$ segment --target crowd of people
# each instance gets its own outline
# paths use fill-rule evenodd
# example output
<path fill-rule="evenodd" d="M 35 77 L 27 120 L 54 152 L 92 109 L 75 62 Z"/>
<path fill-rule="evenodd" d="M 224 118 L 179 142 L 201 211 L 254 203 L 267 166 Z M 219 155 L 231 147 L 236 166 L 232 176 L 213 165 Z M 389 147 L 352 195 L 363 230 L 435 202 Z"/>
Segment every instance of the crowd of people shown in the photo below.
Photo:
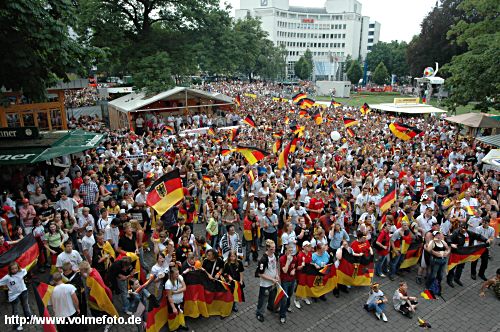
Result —
<path fill-rule="evenodd" d="M 179 130 L 212 123 L 208 115 L 173 118 L 173 133 L 159 130 L 170 123 L 157 123 L 143 128 L 140 135 L 128 130 L 112 132 L 100 126 L 89 128 L 82 122 L 79 127 L 108 132 L 107 138 L 99 147 L 73 158 L 71 166 L 53 173 L 55 168 L 36 168 L 12 188 L 4 187 L 0 201 L 4 211 L 0 229 L 0 254 L 9 250 L 30 233 L 34 235 L 39 247 L 38 272 L 50 271 L 55 288 L 52 304 L 57 316 L 87 315 L 83 290 L 90 270 L 96 270 L 115 295 L 119 294 L 122 314 L 132 315 L 146 299 L 167 297 L 173 313 L 182 311 L 184 284 L 183 273 L 202 268 L 213 279 L 238 282 L 244 286 L 251 265 L 259 282 L 259 294 L 246 294 L 246 301 L 258 299 L 256 318 L 264 322 L 264 305 L 272 311 L 278 284 L 288 295 L 280 301 L 279 315 L 281 323 L 285 323 L 292 304 L 298 309 L 315 301 L 326 301 L 326 297 L 311 298 L 294 296 L 297 277 L 309 265 L 319 270 L 342 259 L 342 253 L 375 257 L 375 274 L 365 308 L 385 322 L 387 298 L 375 281 L 387 277 L 393 280 L 402 273 L 401 241 L 408 238 L 425 246 L 417 265 L 417 283 L 439 295 L 447 288 L 441 282 L 445 276 L 448 287 L 463 286 L 461 275 L 465 264 L 459 264 L 447 272 L 447 259 L 452 249 L 484 242 L 491 248 L 498 233 L 497 227 L 499 172 L 484 168 L 481 161 L 490 148 L 460 134 L 459 130 L 436 116 L 401 118 L 373 111 L 362 115 L 357 107 L 331 106 L 321 110 L 323 121 L 318 125 L 310 116 L 299 114 L 298 106 L 275 97 L 285 97 L 283 87 L 267 83 L 218 82 L 202 86 L 207 90 L 241 97 L 241 106 L 227 116 L 228 122 L 240 124 L 238 136 L 231 139 L 227 131 L 188 136 L 178 136 Z M 158 215 L 146 202 L 151 182 L 177 168 L 182 179 L 184 198 L 163 215 Z M 270 152 L 276 140 L 282 139 L 282 149 L 294 136 L 297 128 L 302 128 L 295 152 L 290 153 L 285 168 L 278 168 L 279 149 L 251 166 L 239 153 L 225 154 L 221 152 L 237 145 L 254 147 Z M 31 315 L 24 278 L 28 272 L 13 262 L 0 284 L 7 286 L 14 316 L 18 314 L 18 303 L 22 303 L 25 316 Z M 471 263 L 471 278 L 485 280 L 481 295 L 489 286 L 500 299 L 500 275 L 488 280 L 488 260 L 491 250 L 486 249 L 478 261 Z M 400 282 L 392 298 L 394 308 L 410 318 L 416 309 L 418 298 L 409 295 L 407 283 Z M 420 128 L 424 134 L 407 141 L 394 137 L 388 125 L 395 120 Z M 344 132 L 344 116 L 356 118 L 360 125 L 353 127 L 354 137 L 345 134 L 339 141 L 330 135 L 332 131 Z M 380 202 L 392 188 L 396 189 L 396 199 L 388 210 L 382 212 Z M 144 288 L 135 268 L 137 260 L 154 281 Z M 239 122 L 249 115 L 255 120 L 255 128 Z M 334 295 L 349 291 L 345 285 L 337 285 Z M 147 265 L 145 255 L 154 255 L 155 265 Z M 88 306 L 92 315 L 98 314 L 99 308 Z M 195 232 L 194 224 L 203 224 L 202 231 Z"/>
<path fill-rule="evenodd" d="M 86 87 L 88 88 L 76 89 L 71 89 L 65 90 L 65 108 L 74 108 L 90 106 L 95 106 L 99 98 L 98 90 L 94 87 Z"/>

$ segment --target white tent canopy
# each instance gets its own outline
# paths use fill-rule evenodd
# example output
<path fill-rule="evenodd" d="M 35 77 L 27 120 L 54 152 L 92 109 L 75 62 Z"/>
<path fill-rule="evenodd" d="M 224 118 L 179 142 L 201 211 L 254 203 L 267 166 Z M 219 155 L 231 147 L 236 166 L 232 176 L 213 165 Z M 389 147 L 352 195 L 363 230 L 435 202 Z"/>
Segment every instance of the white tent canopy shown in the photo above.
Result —
<path fill-rule="evenodd" d="M 500 149 L 492 149 L 484 158 L 483 156 L 482 162 L 487 164 L 495 166 L 498 168 L 500 168 Z"/>
<path fill-rule="evenodd" d="M 380 110 L 386 112 L 400 113 L 411 114 L 419 114 L 440 113 L 446 113 L 446 111 L 429 105 L 423 104 L 404 104 L 384 103 L 379 104 L 371 104 L 369 108 Z"/>

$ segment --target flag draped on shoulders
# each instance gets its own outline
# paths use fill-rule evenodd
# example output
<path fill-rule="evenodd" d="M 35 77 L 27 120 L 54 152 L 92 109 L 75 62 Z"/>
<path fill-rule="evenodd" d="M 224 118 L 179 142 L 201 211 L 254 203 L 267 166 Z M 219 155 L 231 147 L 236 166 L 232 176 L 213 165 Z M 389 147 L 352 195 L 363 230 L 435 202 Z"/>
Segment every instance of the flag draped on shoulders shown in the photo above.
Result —
<path fill-rule="evenodd" d="M 33 288 L 36 302 L 39 312 L 39 317 L 46 317 L 46 318 L 50 317 L 50 313 L 47 307 L 53 291 L 54 287 L 45 283 L 40 283 L 36 284 L 33 284 Z M 56 328 L 54 324 L 51 324 L 46 322 L 46 324 L 43 324 L 43 328 L 44 332 L 56 332 Z"/>
<path fill-rule="evenodd" d="M 404 238 L 401 246 L 403 250 L 400 251 L 405 252 L 403 261 L 400 266 L 401 269 L 407 268 L 417 264 L 419 260 L 423 250 L 423 243 L 414 239 L 409 243 Z"/>
<path fill-rule="evenodd" d="M 37 261 L 39 253 L 38 245 L 35 238 L 32 234 L 28 234 L 19 242 L 7 251 L 0 255 L 0 278 L 1 278 L 8 274 L 8 266 L 11 262 L 15 261 L 19 264 L 20 268 L 25 269 L 29 271 L 31 267 L 35 265 Z"/>
<path fill-rule="evenodd" d="M 96 269 L 92 268 L 90 273 L 86 280 L 86 284 L 90 291 L 89 294 L 89 305 L 90 307 L 99 311 L 106 312 L 110 316 L 120 317 L 112 301 L 112 294 L 110 289 L 105 285 L 103 280 L 99 273 Z"/>
<path fill-rule="evenodd" d="M 194 270 L 183 275 L 186 286 L 186 290 L 184 294 L 184 315 L 188 317 L 195 318 L 199 317 L 200 315 L 206 318 L 210 316 L 217 316 L 226 317 L 231 314 L 234 301 L 233 293 L 229 290 L 225 288 L 221 282 L 209 278 L 207 273 L 203 270 Z"/>
<path fill-rule="evenodd" d="M 381 200 L 379 204 L 380 209 L 381 213 L 383 213 L 389 209 L 396 200 L 396 192 L 395 185 L 393 184 Z"/>
<path fill-rule="evenodd" d="M 170 172 L 167 173 L 158 179 L 151 185 L 150 190 L 147 196 L 147 205 L 153 208 L 158 214 L 162 215 L 181 200 L 184 198 L 182 183 L 178 167 Z"/>

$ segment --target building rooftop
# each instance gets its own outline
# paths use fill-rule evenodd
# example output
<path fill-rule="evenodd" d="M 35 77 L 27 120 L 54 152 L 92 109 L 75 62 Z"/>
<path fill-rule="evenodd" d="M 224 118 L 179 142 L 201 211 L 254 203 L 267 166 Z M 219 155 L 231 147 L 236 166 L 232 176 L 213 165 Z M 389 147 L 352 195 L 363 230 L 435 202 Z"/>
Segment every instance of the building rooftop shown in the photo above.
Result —
<path fill-rule="evenodd" d="M 326 10 L 326 8 L 314 7 L 306 7 L 290 6 L 288 11 L 291 12 L 301 13 L 316 14 L 328 14 Z"/>

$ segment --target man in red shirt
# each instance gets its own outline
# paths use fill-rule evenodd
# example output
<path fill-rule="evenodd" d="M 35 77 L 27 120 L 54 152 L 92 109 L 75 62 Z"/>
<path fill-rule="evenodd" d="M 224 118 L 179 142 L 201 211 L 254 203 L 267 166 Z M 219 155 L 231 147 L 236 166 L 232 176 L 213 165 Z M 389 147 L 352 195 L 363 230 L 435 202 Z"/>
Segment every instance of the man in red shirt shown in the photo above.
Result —
<path fill-rule="evenodd" d="M 316 189 L 314 197 L 310 200 L 308 207 L 308 211 L 310 218 L 314 221 L 315 219 L 320 217 L 323 212 L 323 207 L 324 209 L 325 204 L 322 198 L 321 197 L 321 189 Z"/>
<path fill-rule="evenodd" d="M 321 224 L 321 226 L 327 233 L 331 230 L 331 226 L 335 223 L 336 219 L 335 218 L 332 214 L 332 210 L 330 208 L 326 208 L 325 210 L 325 214 L 323 216 L 319 217 L 319 220 Z"/>
<path fill-rule="evenodd" d="M 81 175 L 81 171 L 76 171 L 75 176 L 75 177 L 72 182 L 72 187 L 75 191 L 75 189 L 79 189 L 80 187 L 83 183 L 83 179 Z"/>
<path fill-rule="evenodd" d="M 293 249 L 294 244 L 289 244 L 286 248 L 285 254 L 281 256 L 279 261 L 281 286 L 283 290 L 288 296 L 282 297 L 280 305 L 280 321 L 283 325 L 286 321 L 286 315 L 287 311 L 291 312 L 290 305 L 290 299 L 294 291 L 295 285 L 296 273 L 297 261 L 297 257 L 292 255 Z"/>
<path fill-rule="evenodd" d="M 375 245 L 379 258 L 375 266 L 375 274 L 380 277 L 386 277 L 382 272 L 383 265 L 387 262 L 388 257 L 390 249 L 390 233 L 391 223 L 386 222 L 376 241 L 376 245 Z"/>

